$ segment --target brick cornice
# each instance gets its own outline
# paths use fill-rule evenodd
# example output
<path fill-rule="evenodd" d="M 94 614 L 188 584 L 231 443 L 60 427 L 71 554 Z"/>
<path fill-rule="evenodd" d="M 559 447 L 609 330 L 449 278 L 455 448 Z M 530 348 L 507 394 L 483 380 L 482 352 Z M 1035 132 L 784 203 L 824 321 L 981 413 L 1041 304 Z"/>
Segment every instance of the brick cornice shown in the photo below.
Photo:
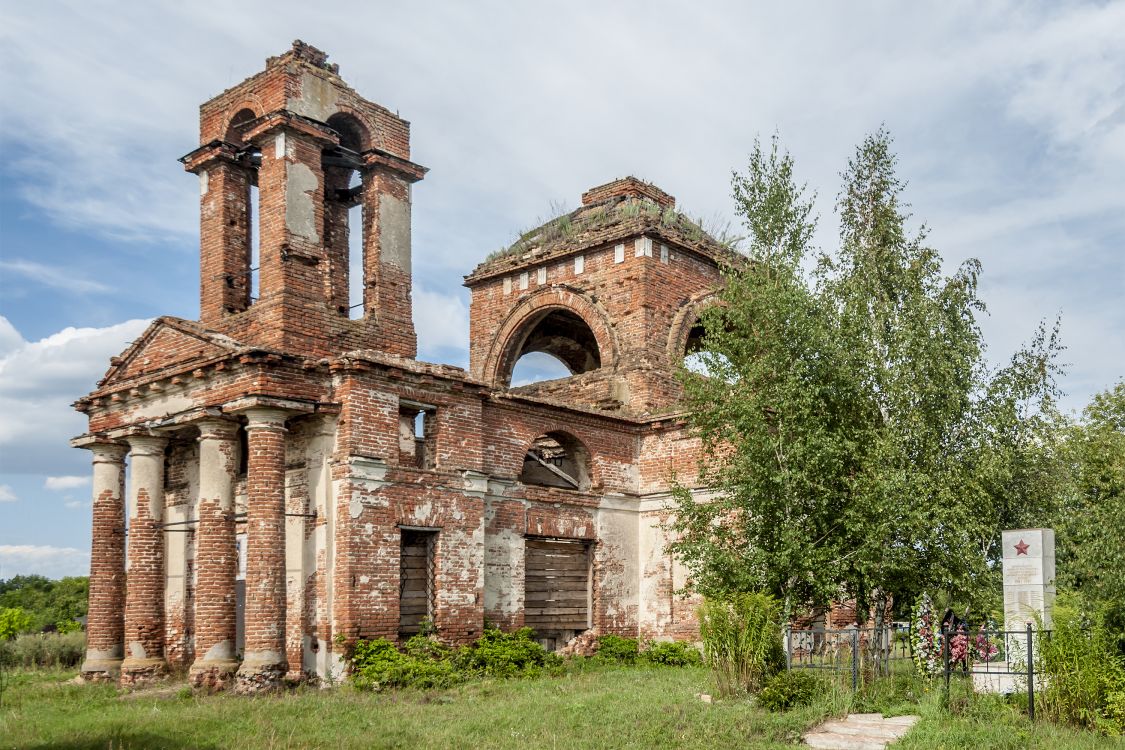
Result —
<path fill-rule="evenodd" d="M 243 132 L 243 138 L 248 142 L 255 142 L 279 129 L 289 133 L 305 136 L 327 145 L 339 145 L 339 137 L 332 129 L 325 125 L 287 110 L 279 110 L 267 114 L 252 122 Z"/>
<path fill-rule="evenodd" d="M 222 162 L 248 167 L 247 158 L 247 153 L 237 145 L 219 140 L 214 140 L 195 149 L 179 159 L 186 171 L 198 174 L 215 163 Z"/>
<path fill-rule="evenodd" d="M 429 170 L 425 167 L 380 149 L 370 149 L 361 155 L 366 167 L 382 168 L 392 172 L 409 183 L 421 181 Z"/>

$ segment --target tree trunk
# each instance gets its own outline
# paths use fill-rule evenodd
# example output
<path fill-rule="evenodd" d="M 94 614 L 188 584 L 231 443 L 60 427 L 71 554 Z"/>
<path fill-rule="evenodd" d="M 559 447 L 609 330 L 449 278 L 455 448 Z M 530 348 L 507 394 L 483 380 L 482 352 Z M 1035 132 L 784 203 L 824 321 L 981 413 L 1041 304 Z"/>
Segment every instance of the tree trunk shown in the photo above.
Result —
<path fill-rule="evenodd" d="M 887 596 L 886 592 L 882 588 L 878 588 L 874 591 L 875 613 L 874 617 L 873 652 L 875 673 L 880 675 L 882 665 L 887 659 L 884 633 L 883 633 Z"/>

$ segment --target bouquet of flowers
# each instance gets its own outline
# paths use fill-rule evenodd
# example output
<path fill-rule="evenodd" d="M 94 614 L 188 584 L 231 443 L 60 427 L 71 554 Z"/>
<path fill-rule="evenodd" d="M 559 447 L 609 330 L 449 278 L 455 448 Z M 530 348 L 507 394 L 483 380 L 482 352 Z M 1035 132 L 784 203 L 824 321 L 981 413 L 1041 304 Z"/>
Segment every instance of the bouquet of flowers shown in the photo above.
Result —
<path fill-rule="evenodd" d="M 941 634 L 935 628 L 935 620 L 932 602 L 928 594 L 923 593 L 916 605 L 913 626 L 914 652 L 913 657 L 916 668 L 920 674 L 926 677 L 933 677 L 942 669 L 941 654 Z"/>
<path fill-rule="evenodd" d="M 998 646 L 990 640 L 987 634 L 990 631 L 996 632 L 996 626 L 991 622 L 986 620 L 978 630 L 971 646 L 971 656 L 973 661 L 987 662 L 996 657 L 999 652 Z"/>

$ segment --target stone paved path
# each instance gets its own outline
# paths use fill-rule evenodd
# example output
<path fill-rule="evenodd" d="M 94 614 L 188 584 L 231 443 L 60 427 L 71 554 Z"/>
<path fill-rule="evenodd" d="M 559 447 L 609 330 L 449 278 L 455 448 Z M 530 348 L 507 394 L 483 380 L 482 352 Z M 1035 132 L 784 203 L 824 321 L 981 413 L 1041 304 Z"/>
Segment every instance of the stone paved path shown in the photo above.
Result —
<path fill-rule="evenodd" d="M 842 719 L 832 719 L 815 728 L 804 736 L 805 744 L 811 747 L 826 750 L 882 750 L 890 743 L 906 734 L 919 718 L 918 716 L 900 716 L 885 718 L 879 713 L 871 714 L 852 714 Z"/>

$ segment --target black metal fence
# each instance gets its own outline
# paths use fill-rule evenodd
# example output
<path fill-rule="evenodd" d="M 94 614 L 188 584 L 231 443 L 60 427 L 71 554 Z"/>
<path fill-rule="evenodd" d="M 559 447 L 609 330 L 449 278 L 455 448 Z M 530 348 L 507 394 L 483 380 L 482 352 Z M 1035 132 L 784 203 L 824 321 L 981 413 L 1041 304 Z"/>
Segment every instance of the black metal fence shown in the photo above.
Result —
<path fill-rule="evenodd" d="M 804 629 L 786 628 L 785 639 L 787 669 L 823 670 L 834 673 L 845 674 L 850 673 L 852 688 L 857 689 L 861 678 L 890 675 L 896 662 L 908 662 L 911 658 L 908 632 L 894 625 L 878 628 L 849 628 L 839 629 L 817 628 Z"/>
<path fill-rule="evenodd" d="M 975 690 L 1005 693 L 1027 692 L 1029 716 L 1034 719 L 1035 690 L 1037 681 L 1035 658 L 1036 638 L 1050 638 L 1050 631 L 1035 631 L 1029 623 L 1025 630 L 1014 631 L 984 628 L 972 629 L 962 627 L 952 631 L 944 629 L 931 634 L 933 645 L 929 651 L 931 662 L 919 667 L 933 676 L 942 675 L 946 694 L 953 677 L 972 679 Z M 807 629 L 787 628 L 785 632 L 786 665 L 788 670 L 809 669 L 850 676 L 852 690 L 858 689 L 860 681 L 892 674 L 897 668 L 915 670 L 914 634 L 906 624 L 893 624 L 881 628 Z"/>
<path fill-rule="evenodd" d="M 963 628 L 953 631 L 943 628 L 940 640 L 940 649 L 945 689 L 948 693 L 951 678 L 955 676 L 973 680 L 974 689 L 1010 694 L 1026 691 L 1029 717 L 1035 719 L 1035 691 L 1037 678 L 1036 661 L 1036 637 L 1050 640 L 1051 630 L 1036 631 L 1030 623 L 1022 630 L 992 630 L 985 627 L 974 630 Z"/>

